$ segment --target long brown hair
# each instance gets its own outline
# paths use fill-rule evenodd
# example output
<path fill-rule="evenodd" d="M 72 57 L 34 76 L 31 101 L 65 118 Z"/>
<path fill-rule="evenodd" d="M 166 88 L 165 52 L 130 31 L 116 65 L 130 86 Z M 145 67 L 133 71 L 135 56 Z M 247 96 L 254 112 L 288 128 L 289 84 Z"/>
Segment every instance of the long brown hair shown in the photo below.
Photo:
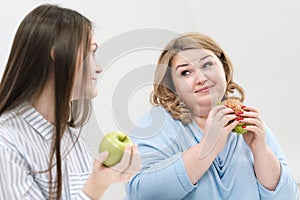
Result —
<path fill-rule="evenodd" d="M 178 53 L 185 50 L 194 49 L 204 49 L 212 51 L 219 59 L 223 66 L 225 73 L 226 78 L 227 86 L 225 94 L 225 98 L 237 91 L 240 95 L 240 100 L 244 102 L 245 94 L 244 89 L 239 85 L 233 81 L 233 66 L 228 56 L 224 51 L 213 39 L 206 35 L 201 33 L 185 33 L 170 41 L 164 49 L 160 55 L 154 78 L 154 89 L 151 94 L 151 103 L 156 106 L 161 105 L 169 112 L 170 112 L 173 118 L 180 120 L 184 123 L 190 123 L 192 119 L 191 114 L 189 110 L 181 101 L 176 92 L 173 82 L 171 74 L 171 63 L 174 56 Z"/>
<path fill-rule="evenodd" d="M 91 37 L 92 33 L 92 23 L 85 17 L 73 10 L 60 7 L 56 5 L 45 4 L 39 6 L 31 11 L 22 21 L 16 33 L 6 67 L 0 85 L 0 115 L 22 103 L 37 98 L 45 86 L 46 82 L 53 77 L 55 97 L 54 107 L 55 113 L 55 130 L 53 133 L 49 167 L 50 181 L 49 189 L 51 198 L 60 199 L 62 190 L 62 183 L 61 154 L 60 150 L 61 140 L 67 126 L 76 127 L 80 127 L 87 121 L 91 111 L 91 101 L 85 98 L 78 100 L 72 102 L 72 106 L 70 106 L 71 97 L 75 78 L 78 49 L 83 48 L 83 58 L 86 58 L 90 50 Z M 56 183 L 56 194 L 53 194 L 51 185 L 53 181 L 51 170 L 54 165 L 57 171 L 57 177 L 53 177 Z"/>

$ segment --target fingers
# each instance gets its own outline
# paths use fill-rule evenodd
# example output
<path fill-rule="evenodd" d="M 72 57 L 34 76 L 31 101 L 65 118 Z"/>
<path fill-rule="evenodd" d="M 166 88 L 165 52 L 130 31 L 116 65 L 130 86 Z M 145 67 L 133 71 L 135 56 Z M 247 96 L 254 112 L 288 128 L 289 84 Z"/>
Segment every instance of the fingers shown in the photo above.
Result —
<path fill-rule="evenodd" d="M 254 126 L 258 127 L 262 132 L 263 128 L 263 123 L 261 122 L 262 121 L 256 118 L 245 118 L 242 120 L 239 121 L 245 124 L 250 124 L 247 126 L 251 127 L 249 126 Z"/>
<path fill-rule="evenodd" d="M 107 151 L 106 151 L 99 153 L 96 157 L 95 156 L 96 160 L 102 163 L 104 162 L 102 161 L 104 161 L 108 158 L 109 152 Z"/>
<path fill-rule="evenodd" d="M 246 111 L 239 115 L 243 118 L 239 121 L 246 124 L 248 124 L 244 127 L 243 127 L 247 132 L 252 134 L 252 136 L 244 135 L 247 141 L 249 141 L 246 143 L 250 145 L 250 141 L 253 141 L 255 137 L 257 140 L 257 141 L 262 139 L 259 138 L 264 138 L 265 136 L 265 127 L 259 112 L 256 108 L 248 106 L 244 106 L 243 109 Z"/>
<path fill-rule="evenodd" d="M 260 128 L 256 126 L 250 125 L 246 126 L 245 128 L 243 128 L 249 132 L 251 132 L 255 134 L 256 133 L 261 133 L 263 130 Z M 257 134 L 255 135 L 259 135 L 261 134 Z"/>
<path fill-rule="evenodd" d="M 128 173 L 133 174 L 138 172 L 139 170 L 140 172 L 141 166 L 141 161 L 140 156 L 138 151 L 138 147 L 137 145 L 133 145 L 132 150 L 132 154 L 131 161 L 129 167 L 125 170 L 127 174 Z"/>
<path fill-rule="evenodd" d="M 255 132 L 259 131 L 263 131 L 264 129 L 263 123 L 260 115 L 258 110 L 257 109 L 253 107 L 245 106 L 243 109 L 246 111 L 239 115 L 244 119 L 242 119 L 239 121 L 246 124 L 250 124 L 250 125 L 250 126 L 246 126 L 248 127 L 244 129 Z M 253 128 L 251 125 L 257 127 L 257 128 Z M 256 129 L 258 128 L 260 130 L 258 130 Z"/>
<path fill-rule="evenodd" d="M 213 108 L 210 113 L 206 122 L 204 130 L 204 134 L 203 145 L 199 153 L 199 158 L 201 159 L 208 155 L 213 149 L 217 149 L 217 151 L 221 150 L 225 144 L 226 141 L 228 137 L 228 135 L 232 130 L 239 122 L 235 120 L 237 117 L 232 109 L 222 105 Z"/>
<path fill-rule="evenodd" d="M 102 170 L 101 169 L 105 168 L 105 167 L 102 163 L 108 158 L 109 154 L 109 152 L 107 151 L 103 151 L 105 152 L 102 152 L 95 156 L 93 167 L 96 169 Z"/>
<path fill-rule="evenodd" d="M 120 162 L 110 168 L 116 172 L 117 172 L 119 178 L 118 178 L 120 182 L 126 182 L 130 180 L 141 168 L 141 162 L 139 154 L 137 145 L 128 145 L 125 149 L 124 153 Z"/>
<path fill-rule="evenodd" d="M 123 171 L 124 181 L 129 181 L 135 174 L 141 170 L 141 160 L 138 152 L 138 148 L 137 145 L 134 145 L 132 148 L 132 155 L 130 164 L 127 169 Z"/>
<path fill-rule="evenodd" d="M 115 165 L 114 168 L 119 170 L 120 172 L 131 173 L 135 173 L 140 170 L 141 166 L 141 162 L 139 154 L 137 145 L 128 145 L 125 149 L 124 153 L 120 162 Z"/>
<path fill-rule="evenodd" d="M 222 110 L 227 109 L 225 108 L 228 108 L 223 105 L 221 105 L 213 107 L 210 114 L 213 116 L 211 117 L 216 117 L 218 113 Z M 233 112 L 232 109 L 231 112 Z M 222 114 L 224 112 L 223 110 Z"/>
<path fill-rule="evenodd" d="M 233 113 L 235 112 L 230 108 L 225 107 L 227 106 L 221 105 L 219 106 L 217 106 L 212 109 L 210 114 L 212 118 L 214 118 L 219 121 L 223 121 L 224 124 L 226 124 L 231 120 L 235 119 L 236 117 Z"/>
<path fill-rule="evenodd" d="M 249 106 L 245 106 L 245 104 L 242 108 L 244 109 L 242 110 L 254 112 L 256 113 L 259 113 L 258 109 L 254 107 Z"/>
<path fill-rule="evenodd" d="M 118 171 L 120 171 L 120 173 L 121 173 L 128 168 L 129 164 L 130 165 L 132 153 L 132 147 L 133 146 L 129 145 L 125 148 L 121 161 L 115 165 L 110 168 L 112 168 Z"/>
<path fill-rule="evenodd" d="M 255 118 L 259 120 L 261 120 L 260 114 L 258 110 L 256 108 L 250 107 L 245 107 L 244 110 L 246 111 L 239 115 L 240 116 L 250 118 Z"/>
<path fill-rule="evenodd" d="M 230 132 L 238 125 L 239 121 L 235 120 L 233 122 L 229 124 L 224 128 L 226 132 Z"/>

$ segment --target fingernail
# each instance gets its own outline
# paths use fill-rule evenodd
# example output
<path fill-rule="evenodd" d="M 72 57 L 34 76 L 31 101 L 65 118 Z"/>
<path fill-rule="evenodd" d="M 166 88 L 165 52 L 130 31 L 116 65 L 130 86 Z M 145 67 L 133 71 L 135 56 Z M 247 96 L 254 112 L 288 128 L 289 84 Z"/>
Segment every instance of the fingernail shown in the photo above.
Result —
<path fill-rule="evenodd" d="M 239 112 L 235 115 L 237 116 L 243 114 L 242 110 L 241 112 Z"/>
<path fill-rule="evenodd" d="M 240 107 L 242 108 L 243 109 L 247 106 L 244 105 Z"/>
<path fill-rule="evenodd" d="M 244 117 L 238 117 L 237 116 L 236 121 L 240 121 L 244 119 Z"/>
<path fill-rule="evenodd" d="M 242 128 L 246 128 L 245 124 L 244 126 L 243 124 Z"/>

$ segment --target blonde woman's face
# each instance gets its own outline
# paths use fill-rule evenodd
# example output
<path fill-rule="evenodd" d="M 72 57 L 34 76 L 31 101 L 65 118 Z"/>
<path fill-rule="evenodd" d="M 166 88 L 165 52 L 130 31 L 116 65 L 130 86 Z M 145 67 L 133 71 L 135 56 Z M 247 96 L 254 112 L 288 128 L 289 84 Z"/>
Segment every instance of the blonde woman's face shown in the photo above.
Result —
<path fill-rule="evenodd" d="M 174 56 L 171 63 L 172 67 L 172 76 L 175 89 L 177 93 L 192 113 L 201 116 L 207 116 L 210 110 L 217 102 L 221 100 L 225 93 L 226 89 L 226 79 L 224 70 L 222 64 L 216 55 L 212 51 L 203 49 L 192 49 L 180 52 Z"/>
<path fill-rule="evenodd" d="M 82 95 L 80 91 L 85 90 L 85 98 L 89 98 L 91 99 L 98 95 L 97 82 L 97 78 L 98 76 L 101 72 L 102 71 L 98 64 L 96 60 L 95 54 L 97 50 L 98 46 L 94 38 L 93 38 L 91 43 L 91 47 L 90 52 L 83 62 L 82 61 L 82 57 L 83 53 L 80 49 L 77 62 L 79 67 L 78 68 L 76 75 L 75 82 L 72 95 L 72 100 L 82 98 L 81 95 Z M 83 65 L 84 62 L 90 63 L 87 65 Z M 86 83 L 83 82 L 83 78 L 86 78 Z M 84 73 L 85 70 L 88 73 Z M 88 77 L 83 77 L 83 76 L 87 76 Z M 85 67 L 86 69 L 83 68 Z"/>

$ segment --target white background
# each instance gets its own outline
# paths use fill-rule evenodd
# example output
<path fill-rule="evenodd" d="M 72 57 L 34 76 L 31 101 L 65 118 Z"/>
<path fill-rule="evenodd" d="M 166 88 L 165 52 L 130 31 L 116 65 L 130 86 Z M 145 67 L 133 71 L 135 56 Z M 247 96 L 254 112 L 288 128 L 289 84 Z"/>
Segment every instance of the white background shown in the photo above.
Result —
<path fill-rule="evenodd" d="M 292 173 L 296 179 L 300 182 L 300 162 L 299 158 L 300 146 L 299 116 L 300 108 L 299 104 L 300 90 L 300 61 L 299 57 L 300 49 L 300 31 L 299 27 L 300 11 L 299 1 L 293 0 L 282 1 L 276 0 L 267 0 L 263 1 L 255 0 L 245 2 L 236 0 L 219 1 L 179 0 L 150 1 L 138 0 L 118 1 L 114 0 L 108 1 L 100 0 L 80 1 L 76 0 L 46 1 L 39 0 L 23 1 L 11 0 L 0 6 L 0 75 L 2 75 L 16 29 L 23 18 L 28 12 L 41 3 L 57 3 L 66 7 L 75 9 L 83 14 L 93 21 L 96 27 L 95 36 L 100 45 L 125 32 L 145 28 L 162 29 L 181 33 L 182 32 L 198 31 L 209 35 L 219 43 L 231 57 L 235 67 L 235 80 L 246 89 L 246 104 L 257 107 L 260 111 L 264 120 L 273 131 L 284 151 Z M 88 142 L 98 144 L 98 140 L 92 135 L 98 132 L 106 133 L 113 130 L 122 129 L 114 118 L 111 101 L 114 89 L 121 78 L 131 70 L 138 66 L 152 65 L 156 63 L 160 51 L 151 49 L 142 49 L 119 57 L 116 61 L 110 64 L 110 68 L 105 70 L 99 83 L 99 95 L 94 101 L 95 111 L 90 123 L 86 130 Z M 146 84 L 133 91 L 128 103 L 128 110 L 130 118 L 134 123 L 149 107 L 149 94 L 151 86 Z M 114 184 L 106 193 L 104 199 L 121 199 L 125 196 L 122 184 Z M 162 38 L 166 44 L 169 38 Z"/>

